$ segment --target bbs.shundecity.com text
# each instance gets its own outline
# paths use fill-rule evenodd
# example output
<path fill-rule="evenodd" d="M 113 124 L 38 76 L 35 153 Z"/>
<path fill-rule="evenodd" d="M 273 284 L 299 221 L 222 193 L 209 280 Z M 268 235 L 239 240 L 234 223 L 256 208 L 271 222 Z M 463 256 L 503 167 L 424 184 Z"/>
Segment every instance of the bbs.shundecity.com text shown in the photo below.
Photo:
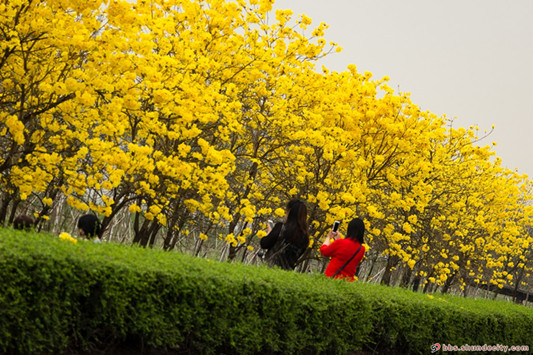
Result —
<path fill-rule="evenodd" d="M 512 346 L 499 344 L 491 345 L 486 344 L 482 345 L 469 345 L 467 344 L 459 346 L 456 345 L 436 343 L 431 346 L 432 353 L 435 353 L 439 351 L 446 352 L 456 352 L 460 351 L 464 352 L 473 351 L 480 351 L 489 352 L 493 351 L 504 352 L 529 352 L 529 345 L 518 345 Z"/>

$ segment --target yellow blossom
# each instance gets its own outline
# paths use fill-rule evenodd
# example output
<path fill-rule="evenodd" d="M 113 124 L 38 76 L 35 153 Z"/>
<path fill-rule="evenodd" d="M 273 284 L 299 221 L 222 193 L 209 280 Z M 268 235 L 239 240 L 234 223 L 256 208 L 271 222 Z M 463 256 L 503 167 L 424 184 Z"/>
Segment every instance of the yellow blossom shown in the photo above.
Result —
<path fill-rule="evenodd" d="M 77 243 L 77 239 L 73 238 L 70 234 L 66 232 L 62 232 L 59 236 L 60 239 L 68 241 L 73 243 Z"/>

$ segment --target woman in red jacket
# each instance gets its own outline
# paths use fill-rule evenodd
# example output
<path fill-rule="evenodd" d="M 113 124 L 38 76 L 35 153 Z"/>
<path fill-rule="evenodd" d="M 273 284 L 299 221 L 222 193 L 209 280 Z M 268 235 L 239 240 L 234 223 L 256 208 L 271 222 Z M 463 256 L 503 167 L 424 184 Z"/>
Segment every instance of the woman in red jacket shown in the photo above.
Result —
<path fill-rule="evenodd" d="M 355 218 L 348 224 L 347 234 L 345 239 L 338 239 L 331 242 L 331 239 L 337 237 L 338 233 L 330 230 L 326 239 L 320 249 L 321 255 L 328 257 L 332 257 L 325 271 L 326 277 L 343 278 L 349 280 L 353 280 L 357 267 L 365 254 L 365 248 L 363 245 L 365 228 L 363 220 L 359 218 Z"/>

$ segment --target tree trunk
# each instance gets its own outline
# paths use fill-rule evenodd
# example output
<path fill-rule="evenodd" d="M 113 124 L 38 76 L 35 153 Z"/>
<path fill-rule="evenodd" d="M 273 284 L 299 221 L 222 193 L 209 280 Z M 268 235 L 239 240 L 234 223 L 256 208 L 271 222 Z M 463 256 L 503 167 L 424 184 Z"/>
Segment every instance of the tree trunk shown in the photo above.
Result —
<path fill-rule="evenodd" d="M 419 286 L 420 286 L 421 278 L 420 276 L 415 276 L 412 283 L 412 291 L 414 292 L 418 292 Z"/>
<path fill-rule="evenodd" d="M 365 278 L 365 282 L 369 280 L 372 276 L 373 271 L 376 264 L 378 258 L 378 254 L 376 252 L 376 254 L 372 259 L 370 269 Z"/>
<path fill-rule="evenodd" d="M 117 200 L 113 206 L 111 214 L 109 216 L 105 216 L 102 221 L 100 227 L 100 232 L 99 236 L 101 239 L 103 235 L 111 223 L 111 222 L 120 210 L 121 211 L 128 201 L 125 197 L 126 196 L 118 196 Z"/>
<path fill-rule="evenodd" d="M 190 217 L 190 213 L 184 208 L 181 213 L 177 213 L 176 216 L 177 217 L 172 220 L 177 221 L 177 226 L 178 226 L 177 230 L 172 227 L 175 222 L 170 223 L 164 242 L 163 248 L 167 251 L 173 250 L 178 240 L 177 236 L 181 233 L 183 227 Z"/>
<path fill-rule="evenodd" d="M 442 290 L 443 295 L 444 294 L 448 293 L 449 289 L 454 281 L 457 273 L 454 273 L 450 276 L 452 277 L 448 277 Z"/>
<path fill-rule="evenodd" d="M 240 245 L 233 247 L 235 246 L 230 245 L 228 254 L 227 261 L 233 261 L 236 257 L 238 252 L 242 247 L 244 245 Z"/>
<path fill-rule="evenodd" d="M 423 291 L 423 293 L 427 293 L 432 291 L 433 287 L 431 287 L 435 284 L 433 284 L 428 281 L 425 285 Z M 434 275 L 432 271 L 428 276 L 427 279 L 428 279 Z"/>
<path fill-rule="evenodd" d="M 398 261 L 399 260 L 397 256 L 389 256 L 387 261 L 387 265 L 384 272 L 383 276 L 381 280 L 381 284 L 384 285 L 390 286 L 391 284 L 392 272 L 392 268 L 397 265 Z"/>
<path fill-rule="evenodd" d="M 526 268 L 525 267 L 521 268 L 520 272 L 515 282 L 514 293 L 513 298 L 513 302 L 518 304 L 522 302 L 521 301 L 519 295 L 519 286 L 522 280 L 524 272 L 524 268 Z"/>
<path fill-rule="evenodd" d="M 198 257 L 200 253 L 202 247 L 204 243 L 204 241 L 203 239 L 199 239 L 196 244 L 195 247 L 194 256 Z"/>
<path fill-rule="evenodd" d="M 16 215 L 16 212 L 17 208 L 21 201 L 20 199 L 14 199 L 12 208 L 10 212 L 8 221 L 9 225 L 12 225 Z"/>
<path fill-rule="evenodd" d="M 409 285 L 412 274 L 412 269 L 408 266 L 406 266 L 402 275 L 400 283 L 400 287 L 405 288 L 407 288 Z"/>
<path fill-rule="evenodd" d="M 8 192 L 4 192 L 0 208 L 0 225 L 4 225 L 6 220 L 7 212 L 9 205 L 12 200 L 10 195 Z"/>
<path fill-rule="evenodd" d="M 313 260 L 311 257 L 312 249 L 308 247 L 300 257 L 299 260 L 301 260 L 301 263 L 297 265 L 297 269 L 300 273 L 304 273 L 308 270 L 310 263 L 311 260 Z"/>
<path fill-rule="evenodd" d="M 228 257 L 228 261 L 233 261 L 236 257 L 239 250 L 243 248 L 244 244 L 240 244 L 240 245 L 233 247 L 235 246 L 230 245 Z M 234 233 L 234 231 L 238 223 L 238 218 L 235 223 L 230 223 L 230 226 L 229 233 Z M 242 231 L 247 227 L 248 223 L 249 222 L 245 222 L 244 225 L 239 233 L 240 234 L 242 234 Z M 240 212 L 238 215 L 240 220 Z"/>
<path fill-rule="evenodd" d="M 149 232 L 149 237 L 147 245 L 151 248 L 152 248 L 155 242 L 155 240 L 162 226 L 156 219 L 154 219 L 151 224 Z M 146 243 L 145 245 L 142 246 L 146 246 Z"/>
<path fill-rule="evenodd" d="M 150 221 L 146 219 L 143 222 L 141 227 L 135 230 L 133 242 L 134 244 L 138 244 L 142 246 L 146 246 L 149 237 L 148 232 L 149 234 L 149 225 Z"/>

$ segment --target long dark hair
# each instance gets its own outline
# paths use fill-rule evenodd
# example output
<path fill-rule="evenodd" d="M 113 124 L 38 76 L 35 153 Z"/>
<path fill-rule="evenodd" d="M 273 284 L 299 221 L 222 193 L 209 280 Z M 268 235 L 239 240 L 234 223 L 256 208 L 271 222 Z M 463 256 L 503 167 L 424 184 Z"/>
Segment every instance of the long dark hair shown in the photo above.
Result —
<path fill-rule="evenodd" d="M 347 238 L 348 238 L 356 240 L 360 243 L 364 243 L 364 239 L 365 227 L 363 220 L 359 218 L 353 218 L 355 219 L 351 220 L 348 226 L 347 233 Z"/>
<path fill-rule="evenodd" d="M 288 214 L 287 219 L 285 225 L 286 237 L 289 242 L 296 245 L 307 243 L 308 241 L 307 209 L 305 204 L 301 200 L 293 199 L 287 205 Z"/>
<path fill-rule="evenodd" d="M 78 221 L 78 228 L 83 230 L 85 237 L 89 239 L 100 236 L 100 223 L 98 219 L 95 215 L 87 214 L 80 217 Z"/>

